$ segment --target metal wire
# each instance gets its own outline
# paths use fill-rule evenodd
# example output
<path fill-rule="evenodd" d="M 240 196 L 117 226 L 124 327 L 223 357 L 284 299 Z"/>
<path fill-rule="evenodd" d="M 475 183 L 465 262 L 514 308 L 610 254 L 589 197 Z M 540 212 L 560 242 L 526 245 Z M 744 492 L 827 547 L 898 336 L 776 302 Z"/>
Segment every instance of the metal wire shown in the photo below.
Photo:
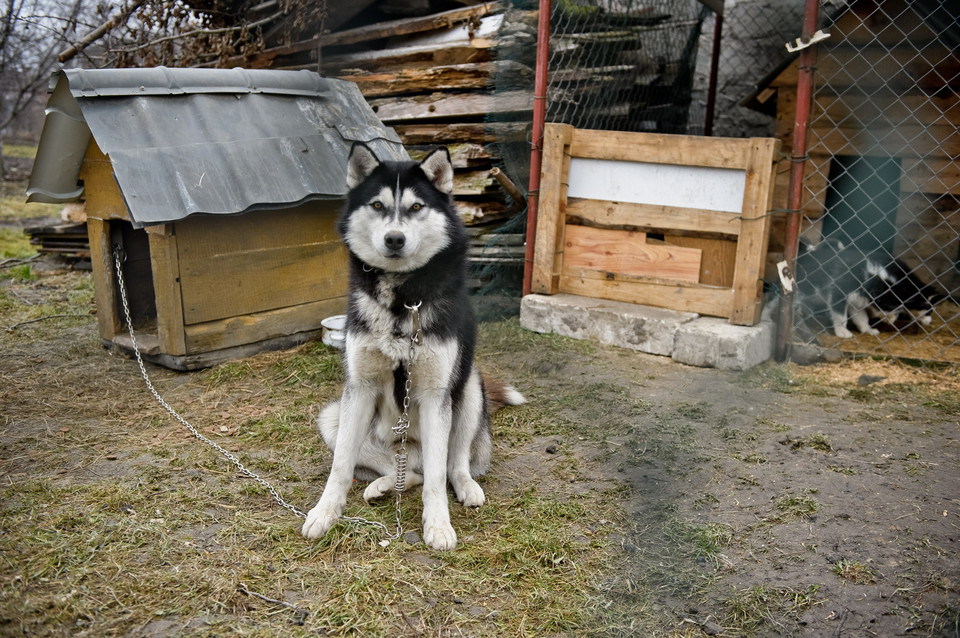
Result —
<path fill-rule="evenodd" d="M 283 499 L 273 485 L 245 466 L 235 455 L 202 434 L 163 399 L 152 383 L 147 372 L 137 344 L 131 316 L 123 276 L 122 267 L 123 249 L 118 245 L 114 250 L 115 266 L 122 303 L 134 354 L 147 387 L 158 403 L 197 439 L 210 447 L 232 463 L 238 471 L 268 490 L 278 504 L 300 518 L 306 518 L 306 514 L 301 510 Z"/>
<path fill-rule="evenodd" d="M 269 492 L 278 505 L 300 518 L 306 518 L 306 513 L 283 499 L 275 487 L 269 482 L 245 466 L 236 456 L 201 433 L 162 398 L 150 379 L 138 347 L 128 302 L 121 264 L 125 259 L 122 247 L 118 244 L 114 249 L 115 267 L 123 309 L 133 350 L 143 379 L 147 387 L 157 402 L 198 440 L 210 447 L 232 463 L 240 473 L 256 482 Z M 403 532 L 401 522 L 401 492 L 405 489 L 406 455 L 405 451 L 406 431 L 409 426 L 408 410 L 410 402 L 412 362 L 415 354 L 414 348 L 422 342 L 418 309 L 420 302 L 414 306 L 407 306 L 412 315 L 412 332 L 409 356 L 406 369 L 407 373 L 406 391 L 401 419 L 405 421 L 405 427 L 396 433 L 401 437 L 399 454 L 403 455 L 402 464 L 398 455 L 398 469 L 395 485 L 395 508 L 396 530 L 391 533 L 385 524 L 360 517 L 341 516 L 342 520 L 355 524 L 375 527 L 381 531 L 383 535 L 392 540 L 399 539 Z"/>

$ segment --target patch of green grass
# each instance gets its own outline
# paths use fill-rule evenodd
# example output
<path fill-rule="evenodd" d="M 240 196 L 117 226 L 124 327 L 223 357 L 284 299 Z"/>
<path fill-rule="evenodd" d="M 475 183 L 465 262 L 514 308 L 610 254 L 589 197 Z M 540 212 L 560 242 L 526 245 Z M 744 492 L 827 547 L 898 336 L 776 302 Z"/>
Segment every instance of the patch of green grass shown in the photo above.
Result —
<path fill-rule="evenodd" d="M 49 218 L 58 219 L 62 205 L 56 204 L 26 203 L 26 194 L 16 194 L 14 195 L 0 196 L 0 220 L 7 220 L 38 219 Z M 16 232 L 23 233 L 18 230 Z"/>
<path fill-rule="evenodd" d="M 5 555 L 21 557 L 4 565 L 0 613 L 34 627 L 86 626 L 95 634 L 121 632 L 162 619 L 192 619 L 215 612 L 227 626 L 246 625 L 245 635 L 302 636 L 354 630 L 367 635 L 402 634 L 409 630 L 408 620 L 423 634 L 459 628 L 467 635 L 542 635 L 573 631 L 604 613 L 595 584 L 606 564 L 603 515 L 615 515 L 614 508 L 591 499 L 560 499 L 529 488 L 493 501 L 476 512 L 456 508 L 451 512 L 462 543 L 455 552 L 436 552 L 400 541 L 381 547 L 382 536 L 373 528 L 340 525 L 317 543 L 300 538 L 297 520 L 274 508 L 264 488 L 245 480 L 230 480 L 227 491 L 190 488 L 169 476 L 159 484 L 109 481 L 59 488 L 39 479 L 16 487 L 4 487 L 0 545 Z M 357 506 L 355 489 L 347 510 L 392 526 L 393 503 Z M 238 585 L 275 599 L 288 600 L 307 612 L 304 616 L 237 592 Z M 420 504 L 412 497 L 402 504 L 404 528 L 418 530 Z M 27 507 L 21 500 L 30 492 L 48 507 Z M 576 540 L 589 533 L 589 544 Z"/>
<path fill-rule="evenodd" d="M 22 158 L 31 159 L 35 157 L 37 152 L 37 146 L 33 145 L 5 144 L 3 146 L 3 155 L 8 157 L 17 158 Z"/>
<path fill-rule="evenodd" d="M 241 360 L 242 361 L 232 361 L 220 364 L 206 371 L 206 375 L 209 383 L 209 388 L 215 388 L 232 382 L 245 377 L 251 374 L 253 369 L 249 362 Z"/>
<path fill-rule="evenodd" d="M 542 334 L 527 330 L 521 327 L 517 316 L 497 322 L 481 322 L 478 327 L 478 356 L 483 357 L 496 354 L 534 352 L 541 354 L 546 357 L 563 353 L 567 356 L 572 353 L 588 355 L 596 351 L 596 346 L 589 341 L 574 339 L 554 334 Z"/>
<path fill-rule="evenodd" d="M 923 405 L 934 408 L 946 415 L 955 417 L 960 415 L 960 393 L 955 390 L 938 390 L 931 387 L 928 391 L 930 396 L 923 402 Z"/>
<path fill-rule="evenodd" d="M 827 454 L 833 453 L 833 448 L 829 438 L 821 432 L 817 432 L 816 434 L 810 435 L 800 438 L 788 438 L 779 442 L 783 445 L 789 445 L 791 450 L 798 450 L 808 448 Z"/>
<path fill-rule="evenodd" d="M 30 244 L 28 236 L 21 230 L 17 228 L 4 228 L 0 227 L 0 259 L 22 259 L 34 256 L 36 252 L 35 248 Z"/>
<path fill-rule="evenodd" d="M 726 560 L 721 551 L 730 544 L 733 539 L 733 531 L 730 526 L 722 523 L 697 523 L 681 521 L 675 521 L 669 527 L 668 535 L 686 546 L 693 557 L 706 559 L 718 566 Z"/>
<path fill-rule="evenodd" d="M 33 271 L 30 264 L 18 264 L 20 265 L 13 266 L 5 270 L 6 278 L 19 283 L 25 283 L 35 281 L 39 278 Z M 4 271 L 0 271 L 0 278 L 3 278 Z"/>
<path fill-rule="evenodd" d="M 832 572 L 842 579 L 857 584 L 872 584 L 877 582 L 877 577 L 874 571 L 870 567 L 859 561 L 841 560 L 834 564 Z"/>
<path fill-rule="evenodd" d="M 819 505 L 815 499 L 807 495 L 795 495 L 789 494 L 778 498 L 775 502 L 776 508 L 780 512 L 779 519 L 785 520 L 808 517 L 818 511 Z"/>
<path fill-rule="evenodd" d="M 848 476 L 856 475 L 860 473 L 854 468 L 850 467 L 833 465 L 829 465 L 828 468 L 831 471 L 839 473 Z"/>
<path fill-rule="evenodd" d="M 274 367 L 274 382 L 287 386 L 304 385 L 315 388 L 342 384 L 344 380 L 342 361 L 342 354 L 334 348 L 327 346 L 320 341 L 311 341 L 299 348 L 292 357 L 285 358 Z"/>
<path fill-rule="evenodd" d="M 786 425 L 764 416 L 759 416 L 755 418 L 754 424 L 758 428 L 770 429 L 775 432 L 782 432 L 789 431 L 790 427 Z"/>
<path fill-rule="evenodd" d="M 722 625 L 735 631 L 751 634 L 761 627 L 771 625 L 783 630 L 785 620 L 795 623 L 799 621 L 803 612 L 823 602 L 817 596 L 819 589 L 817 585 L 811 585 L 802 589 L 789 587 L 785 588 L 769 587 L 765 585 L 758 585 L 745 590 L 735 590 L 725 601 L 725 616 L 720 619 Z"/>

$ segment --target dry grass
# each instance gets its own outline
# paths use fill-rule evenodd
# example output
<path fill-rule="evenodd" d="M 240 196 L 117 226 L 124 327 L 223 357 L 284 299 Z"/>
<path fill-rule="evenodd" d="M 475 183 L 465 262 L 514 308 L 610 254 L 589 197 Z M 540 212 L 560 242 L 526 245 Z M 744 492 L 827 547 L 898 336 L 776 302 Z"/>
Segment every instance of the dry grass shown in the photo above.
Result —
<path fill-rule="evenodd" d="M 437 553 L 416 542 L 393 541 L 384 548 L 377 530 L 342 524 L 318 543 L 303 541 L 296 518 L 276 506 L 263 488 L 239 476 L 227 462 L 187 434 L 149 397 L 131 360 L 102 350 L 95 335 L 89 274 L 65 273 L 24 280 L 4 275 L 0 285 L 0 341 L 0 398 L 3 402 L 0 561 L 0 633 L 7 635 L 235 635 L 239 636 L 374 635 L 550 635 L 589 625 L 601 627 L 610 607 L 602 575 L 612 571 L 608 536 L 623 517 L 609 490 L 573 493 L 566 487 L 540 489 L 525 476 L 486 477 L 488 504 L 476 512 L 453 507 L 453 521 L 462 542 L 455 552 Z M 317 343 L 294 350 L 261 355 L 188 375 L 151 367 L 151 375 L 160 392 L 202 431 L 278 486 L 285 498 L 305 509 L 318 497 L 330 459 L 310 421 L 316 406 L 337 395 L 342 379 L 338 353 Z M 523 453 L 522 440 L 569 427 L 535 406 L 502 412 L 493 426 L 504 462 Z M 494 365 L 499 347 L 561 350 L 558 340 L 526 334 L 513 324 L 486 329 L 489 345 L 480 358 Z M 367 506 L 354 489 L 346 513 L 393 523 L 392 503 Z M 420 500 L 413 494 L 403 503 L 403 529 L 419 530 Z"/>
<path fill-rule="evenodd" d="M 309 636 L 326 635 L 483 636 L 700 636 L 709 615 L 732 635 L 748 636 L 772 628 L 796 628 L 797 619 L 821 600 L 810 579 L 782 585 L 748 582 L 733 590 L 720 580 L 727 574 L 746 574 L 742 553 L 759 541 L 777 547 L 772 529 L 805 526 L 832 512 L 828 498 L 797 484 L 761 501 L 758 523 L 723 523 L 718 499 L 709 500 L 697 469 L 726 461 L 748 463 L 758 485 L 780 466 L 754 449 L 758 435 L 772 441 L 765 454 L 776 455 L 785 436 L 814 449 L 801 451 L 839 479 L 864 478 L 834 455 L 836 429 L 790 434 L 777 413 L 748 413 L 735 404 L 721 414 L 705 389 L 672 389 L 656 398 L 644 386 L 653 375 L 642 356 L 605 351 L 588 344 L 526 332 L 513 320 L 481 326 L 479 362 L 484 371 L 516 383 L 531 401 L 494 416 L 495 468 L 481 481 L 489 500 L 478 512 L 452 506 L 453 524 L 462 542 L 455 552 L 434 552 L 415 539 L 387 543 L 375 529 L 341 524 L 318 543 L 301 539 L 298 519 L 277 506 L 263 488 L 239 476 L 227 462 L 183 431 L 146 392 L 134 361 L 102 349 L 96 334 L 90 277 L 82 273 L 38 271 L 28 264 L 24 277 L 0 268 L 0 636 Z M 157 389 L 192 423 L 278 487 L 285 499 L 306 510 L 318 499 L 331 458 L 311 425 L 317 407 L 339 394 L 343 377 L 338 353 L 314 342 L 290 351 L 267 353 L 190 374 L 149 368 Z M 960 415 L 954 376 L 862 361 L 830 367 L 763 366 L 723 387 L 762 386 L 788 395 L 882 404 L 886 413 L 922 404 L 942 415 Z M 355 488 L 346 512 L 393 525 L 393 503 L 366 505 Z M 403 529 L 420 531 L 420 495 L 403 500 Z M 935 460 L 927 451 L 904 459 L 918 473 Z M 860 374 L 880 372 L 886 380 L 862 388 L 855 383 Z M 683 503 L 702 498 L 702 507 L 682 510 Z M 674 379 L 704 378 L 687 370 Z M 708 611 L 693 616 L 693 603 Z M 756 486 L 735 486 L 733 495 Z"/>

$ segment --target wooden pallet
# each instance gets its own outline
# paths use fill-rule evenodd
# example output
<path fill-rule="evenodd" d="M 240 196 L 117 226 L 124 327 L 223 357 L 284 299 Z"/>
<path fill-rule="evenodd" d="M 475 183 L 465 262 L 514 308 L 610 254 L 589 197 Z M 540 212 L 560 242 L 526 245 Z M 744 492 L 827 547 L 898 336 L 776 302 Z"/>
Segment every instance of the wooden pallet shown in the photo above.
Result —
<path fill-rule="evenodd" d="M 753 325 L 760 319 L 762 278 L 768 239 L 774 164 L 780 142 L 771 138 L 736 139 L 584 130 L 561 124 L 548 124 L 545 129 L 541 185 L 532 280 L 532 292 L 551 294 L 562 292 L 729 318 L 732 324 Z"/>

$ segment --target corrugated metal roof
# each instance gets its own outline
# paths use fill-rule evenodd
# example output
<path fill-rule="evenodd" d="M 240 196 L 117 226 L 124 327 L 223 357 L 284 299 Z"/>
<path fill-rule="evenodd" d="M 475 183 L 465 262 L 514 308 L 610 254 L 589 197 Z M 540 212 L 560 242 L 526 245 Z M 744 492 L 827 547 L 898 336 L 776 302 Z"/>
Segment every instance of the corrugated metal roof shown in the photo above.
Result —
<path fill-rule="evenodd" d="M 304 71 L 177 69 L 160 67 L 151 69 L 67 70 L 56 75 L 34 168 L 28 188 L 28 201 L 74 201 L 83 195 L 77 177 L 91 134 L 109 160 L 136 227 L 174 221 L 195 213 L 226 214 L 290 206 L 307 200 L 344 197 L 346 190 L 345 166 L 352 142 L 366 141 L 382 159 L 407 159 L 397 134 L 381 124 L 354 84 Z"/>

